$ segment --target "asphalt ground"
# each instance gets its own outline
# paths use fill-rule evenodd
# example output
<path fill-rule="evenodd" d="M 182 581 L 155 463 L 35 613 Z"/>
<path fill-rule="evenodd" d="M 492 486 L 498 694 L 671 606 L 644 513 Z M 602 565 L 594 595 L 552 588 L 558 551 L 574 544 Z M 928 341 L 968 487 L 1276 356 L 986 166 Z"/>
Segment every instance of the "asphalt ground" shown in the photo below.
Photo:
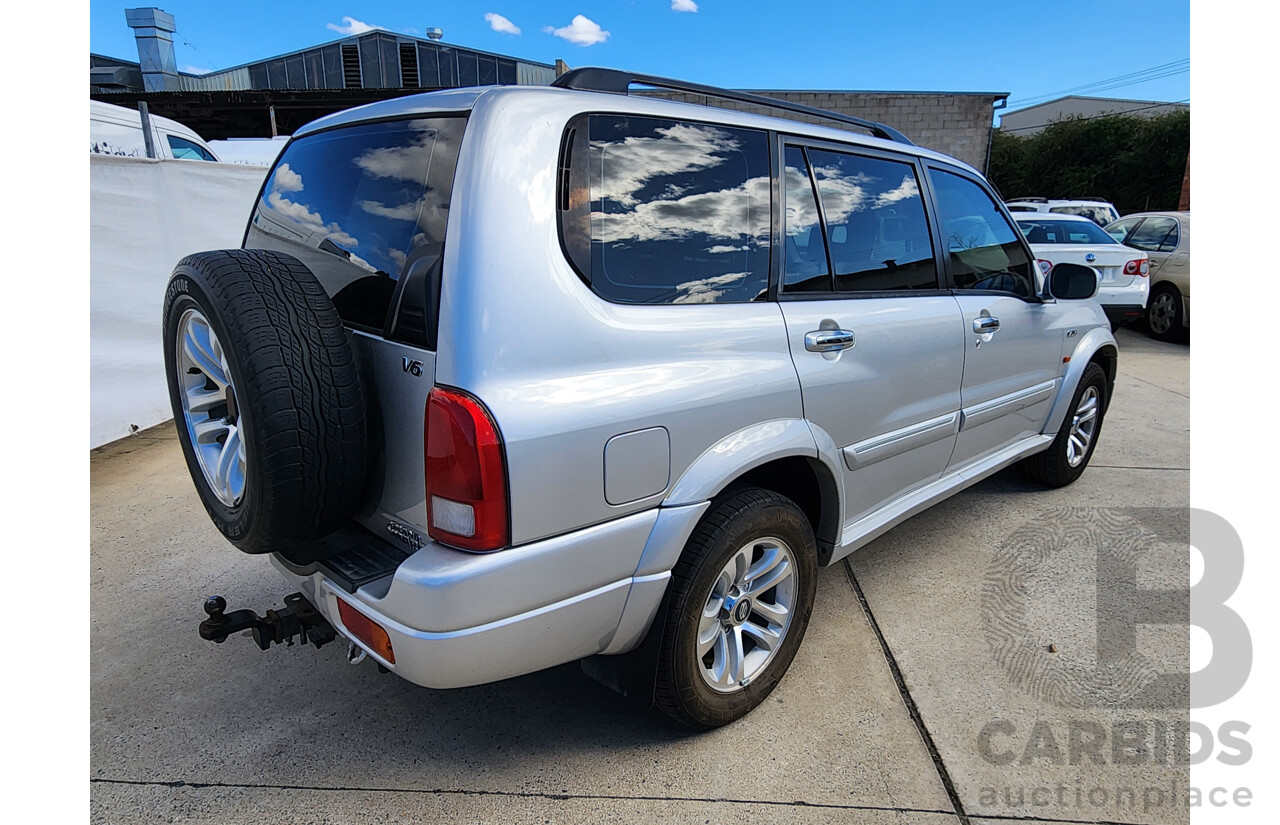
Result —
<path fill-rule="evenodd" d="M 197 501 L 170 423 L 91 452 L 91 819 L 95 822 L 557 822 L 1180 823 L 1189 821 L 1185 734 L 1189 653 L 1185 590 L 1189 582 L 1189 348 L 1120 330 L 1120 372 L 1097 452 L 1083 478 L 1064 490 L 1039 489 L 1008 469 L 914 518 L 821 574 L 814 618 L 794 665 L 767 703 L 733 726 L 705 733 L 687 733 L 654 711 L 644 713 L 568 665 L 495 684 L 451 691 L 431 691 L 378 672 L 371 662 L 348 667 L 343 646 L 275 648 L 265 654 L 243 636 L 214 647 L 195 633 L 205 595 L 223 593 L 234 607 L 278 607 L 288 588 L 264 558 L 245 557 L 220 538 Z"/>

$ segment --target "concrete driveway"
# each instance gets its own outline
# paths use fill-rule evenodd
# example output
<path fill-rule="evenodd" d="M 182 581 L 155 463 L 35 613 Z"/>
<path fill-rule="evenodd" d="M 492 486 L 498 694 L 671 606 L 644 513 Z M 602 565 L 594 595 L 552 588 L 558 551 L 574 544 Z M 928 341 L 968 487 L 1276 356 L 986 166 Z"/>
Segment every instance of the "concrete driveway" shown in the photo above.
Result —
<path fill-rule="evenodd" d="M 344 646 L 275 648 L 265 654 L 242 636 L 215 647 L 196 635 L 204 595 L 223 593 L 233 608 L 278 606 L 287 590 L 265 559 L 244 556 L 221 539 L 198 503 L 170 424 L 92 452 L 91 815 L 94 822 L 834 822 L 1187 822 L 1188 769 L 1177 742 L 1188 715 L 1189 636 L 1185 621 L 1188 554 L 1189 350 L 1122 329 L 1120 377 L 1093 464 L 1076 484 L 1057 492 L 1034 488 L 1008 470 L 914 518 L 821 575 L 814 621 L 789 674 L 767 703 L 739 724 L 697 735 L 637 710 L 569 665 L 493 685 L 434 692 L 344 661 Z"/>

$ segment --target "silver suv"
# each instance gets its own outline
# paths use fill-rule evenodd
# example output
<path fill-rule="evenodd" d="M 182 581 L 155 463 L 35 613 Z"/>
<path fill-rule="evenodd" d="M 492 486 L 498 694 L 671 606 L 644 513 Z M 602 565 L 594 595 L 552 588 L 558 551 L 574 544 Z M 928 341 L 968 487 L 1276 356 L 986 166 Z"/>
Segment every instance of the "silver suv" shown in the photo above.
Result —
<path fill-rule="evenodd" d="M 297 636 L 316 644 L 345 637 L 350 653 L 423 686 L 444 689 L 499 680 L 580 659 L 593 676 L 696 727 L 727 724 L 761 703 L 788 669 L 812 615 L 817 573 L 926 507 L 1014 463 L 1042 484 L 1067 485 L 1082 473 L 1096 445 L 1116 372 L 1116 345 L 1095 295 L 1098 271 L 1064 263 L 1045 275 L 987 182 L 968 165 L 913 145 L 890 127 L 747 95 L 606 70 L 574 70 L 549 87 L 458 89 L 390 100 L 328 116 L 296 132 L 267 177 L 240 249 L 201 253 L 179 262 L 165 296 L 164 341 L 173 408 L 193 481 L 216 526 L 243 552 L 267 554 L 297 594 L 263 617 L 211 597 L 200 633 L 215 642 L 249 629 L 262 647 Z M 871 134 L 624 93 L 631 83 L 711 93 L 862 127 Z"/>

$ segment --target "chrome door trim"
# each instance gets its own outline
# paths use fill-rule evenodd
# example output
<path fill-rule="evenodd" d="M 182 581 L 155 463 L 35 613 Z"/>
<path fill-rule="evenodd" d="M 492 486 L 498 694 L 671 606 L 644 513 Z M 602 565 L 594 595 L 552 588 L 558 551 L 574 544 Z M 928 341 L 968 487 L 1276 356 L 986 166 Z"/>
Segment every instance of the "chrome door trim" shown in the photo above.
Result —
<path fill-rule="evenodd" d="M 961 415 L 958 411 L 870 438 L 844 448 L 842 452 L 848 469 L 853 471 L 942 439 L 954 436 L 960 429 Z"/>
<path fill-rule="evenodd" d="M 1049 399 L 1054 393 L 1059 382 L 1055 379 L 1047 382 L 969 407 L 961 411 L 960 431 L 974 427 Z"/>

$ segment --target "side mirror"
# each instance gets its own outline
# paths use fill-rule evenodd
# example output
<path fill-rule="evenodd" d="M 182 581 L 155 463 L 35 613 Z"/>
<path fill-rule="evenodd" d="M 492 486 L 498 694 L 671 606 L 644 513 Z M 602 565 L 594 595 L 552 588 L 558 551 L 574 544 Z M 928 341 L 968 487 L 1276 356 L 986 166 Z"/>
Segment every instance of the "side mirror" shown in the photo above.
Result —
<path fill-rule="evenodd" d="M 1052 268 L 1049 275 L 1049 292 L 1055 298 L 1067 300 L 1079 300 L 1091 298 L 1096 294 L 1100 279 L 1100 273 L 1094 268 L 1082 265 L 1069 263 L 1059 263 Z"/>

